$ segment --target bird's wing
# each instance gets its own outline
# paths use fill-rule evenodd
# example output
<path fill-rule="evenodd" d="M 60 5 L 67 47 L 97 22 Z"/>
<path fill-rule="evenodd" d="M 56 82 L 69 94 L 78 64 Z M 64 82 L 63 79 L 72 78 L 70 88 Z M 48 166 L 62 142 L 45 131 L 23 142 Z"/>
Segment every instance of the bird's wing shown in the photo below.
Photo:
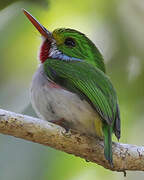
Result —
<path fill-rule="evenodd" d="M 111 125 L 116 122 L 115 121 L 117 117 L 119 121 L 119 115 L 118 111 L 117 98 L 116 93 L 109 79 L 104 73 L 94 66 L 83 61 L 66 61 L 53 59 L 49 59 L 44 63 L 44 68 L 46 73 L 52 80 L 71 91 L 83 96 L 88 100 L 100 115 L 105 122 L 107 122 L 107 124 Z"/>

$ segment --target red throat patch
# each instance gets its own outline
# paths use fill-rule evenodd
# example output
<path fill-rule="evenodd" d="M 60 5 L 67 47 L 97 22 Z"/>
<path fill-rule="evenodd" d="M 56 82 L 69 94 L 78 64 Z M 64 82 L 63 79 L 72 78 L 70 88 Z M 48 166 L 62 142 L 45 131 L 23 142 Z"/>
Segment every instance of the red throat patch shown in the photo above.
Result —
<path fill-rule="evenodd" d="M 40 57 L 39 55 L 41 63 L 44 63 L 46 59 L 47 59 L 49 55 L 49 51 L 51 46 L 51 42 L 46 39 L 42 44 L 40 48 Z"/>

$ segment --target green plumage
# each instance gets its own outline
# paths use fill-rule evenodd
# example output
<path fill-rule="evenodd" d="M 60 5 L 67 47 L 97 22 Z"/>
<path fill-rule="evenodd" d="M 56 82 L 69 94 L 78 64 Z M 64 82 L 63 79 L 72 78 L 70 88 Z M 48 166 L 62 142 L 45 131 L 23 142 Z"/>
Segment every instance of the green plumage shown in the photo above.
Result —
<path fill-rule="evenodd" d="M 57 42 L 58 49 L 62 52 L 70 57 L 73 57 L 81 59 L 87 61 L 98 68 L 102 71 L 105 72 L 105 67 L 103 58 L 100 52 L 93 42 L 82 33 L 78 31 L 71 29 L 59 28 L 61 29 L 58 29 L 54 30 L 53 35 Z M 76 42 L 76 46 L 71 48 L 70 48 L 64 44 L 64 40 L 70 37 Z"/>
<path fill-rule="evenodd" d="M 86 62 L 82 61 L 65 61 L 53 59 L 49 59 L 45 62 L 44 66 L 46 74 L 55 82 L 66 88 L 71 91 L 77 93 L 82 97 L 86 98 L 92 105 L 99 114 L 101 116 L 103 123 L 103 132 L 105 147 L 104 151 L 106 159 L 112 164 L 112 144 L 111 135 L 114 130 L 114 132 L 118 139 L 120 138 L 120 129 L 119 114 L 117 102 L 117 99 L 115 91 L 108 77 L 101 71 L 96 67 Z"/>
<path fill-rule="evenodd" d="M 113 126 L 110 126 L 105 123 L 103 123 L 103 127 L 104 141 L 104 154 L 106 158 L 109 162 L 112 166 L 113 165 L 112 154 L 112 136 L 111 138 L 113 130 Z"/>
<path fill-rule="evenodd" d="M 32 90 L 33 103 L 36 110 L 44 119 L 49 120 L 47 116 L 47 112 L 53 113 L 53 117 L 63 118 L 62 117 L 65 113 L 65 109 L 70 103 L 66 103 L 67 106 L 61 107 L 57 106 L 59 104 L 67 101 L 67 98 L 65 97 L 65 93 L 72 94 L 69 92 L 74 92 L 75 99 L 69 98 L 74 101 L 74 106 L 79 108 L 75 103 L 79 102 L 82 108 L 83 104 L 85 108 L 84 111 L 79 110 L 79 114 L 75 113 L 76 109 L 74 108 L 72 112 L 70 112 L 72 106 L 69 106 L 68 110 L 69 110 L 67 115 L 66 113 L 66 117 L 72 113 L 72 117 L 70 121 L 75 121 L 73 128 L 77 127 L 77 130 L 82 130 L 80 126 L 83 126 L 83 129 L 91 133 L 91 129 L 93 128 L 94 135 L 97 135 L 104 139 L 104 155 L 111 165 L 113 165 L 112 152 L 112 133 L 114 132 L 117 138 L 120 139 L 120 115 L 118 106 L 116 93 L 109 79 L 105 73 L 105 67 L 104 63 L 103 58 L 100 52 L 93 42 L 82 33 L 73 29 L 67 29 L 63 28 L 54 30 L 52 33 L 45 28 L 29 13 L 24 10 L 25 14 L 32 23 L 38 30 L 44 38 L 43 44 L 40 49 L 40 61 L 45 66 L 39 66 L 44 68 L 44 74 L 40 71 L 37 72 L 33 81 Z M 51 89 L 50 84 L 53 83 L 51 80 L 63 87 L 56 90 L 56 91 Z M 51 100 L 57 107 L 55 111 L 50 110 L 52 110 Z M 44 88 L 42 82 L 45 82 L 45 78 L 47 83 L 45 91 L 40 90 Z M 63 92 L 63 88 L 67 90 L 62 95 L 61 91 Z M 39 98 L 36 96 L 45 97 L 47 98 Z M 86 112 L 83 117 L 82 113 Z M 80 119 L 83 123 L 78 122 Z M 49 77 L 48 79 L 45 75 L 45 74 Z M 76 96 L 79 95 L 81 99 Z M 93 114 L 90 113 L 92 109 Z M 84 98 L 86 101 L 82 101 Z M 84 122 L 84 116 L 86 117 Z M 86 126 L 86 122 L 89 126 Z M 51 107 L 50 109 L 46 107 Z"/>

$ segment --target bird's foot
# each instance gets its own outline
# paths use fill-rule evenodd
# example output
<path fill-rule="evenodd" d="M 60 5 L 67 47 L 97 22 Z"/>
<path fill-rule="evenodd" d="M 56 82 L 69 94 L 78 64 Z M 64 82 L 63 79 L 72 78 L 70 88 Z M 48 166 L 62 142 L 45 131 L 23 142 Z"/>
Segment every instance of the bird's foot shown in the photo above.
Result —
<path fill-rule="evenodd" d="M 64 128 L 65 128 L 66 132 L 68 132 L 70 128 L 69 128 L 68 124 L 64 118 L 61 118 L 57 120 L 52 120 L 51 122 L 60 126 Z"/>
<path fill-rule="evenodd" d="M 67 137 L 70 137 L 71 132 L 70 134 L 70 128 L 67 122 L 64 118 L 62 118 L 60 119 L 51 121 L 51 122 L 60 126 L 64 128 L 65 130 L 65 132 L 62 132 L 63 135 Z"/>

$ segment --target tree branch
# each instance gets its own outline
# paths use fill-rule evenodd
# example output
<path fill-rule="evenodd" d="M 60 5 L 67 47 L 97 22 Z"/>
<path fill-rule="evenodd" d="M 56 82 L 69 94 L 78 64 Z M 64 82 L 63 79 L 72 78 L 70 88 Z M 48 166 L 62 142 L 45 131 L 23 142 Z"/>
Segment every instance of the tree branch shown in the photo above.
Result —
<path fill-rule="evenodd" d="M 88 161 L 94 162 L 108 169 L 115 171 L 135 170 L 144 171 L 144 146 L 140 146 L 118 143 L 113 143 L 113 154 L 114 168 L 110 167 L 108 163 L 105 159 L 103 151 L 104 151 L 104 146 L 102 141 L 93 137 L 89 137 L 72 131 L 67 133 L 63 128 L 59 126 L 49 122 L 35 118 L 23 115 L 10 112 L 0 109 L 0 133 L 9 135 L 24 139 L 55 148 L 56 149 L 78 156 L 87 160 Z"/>

